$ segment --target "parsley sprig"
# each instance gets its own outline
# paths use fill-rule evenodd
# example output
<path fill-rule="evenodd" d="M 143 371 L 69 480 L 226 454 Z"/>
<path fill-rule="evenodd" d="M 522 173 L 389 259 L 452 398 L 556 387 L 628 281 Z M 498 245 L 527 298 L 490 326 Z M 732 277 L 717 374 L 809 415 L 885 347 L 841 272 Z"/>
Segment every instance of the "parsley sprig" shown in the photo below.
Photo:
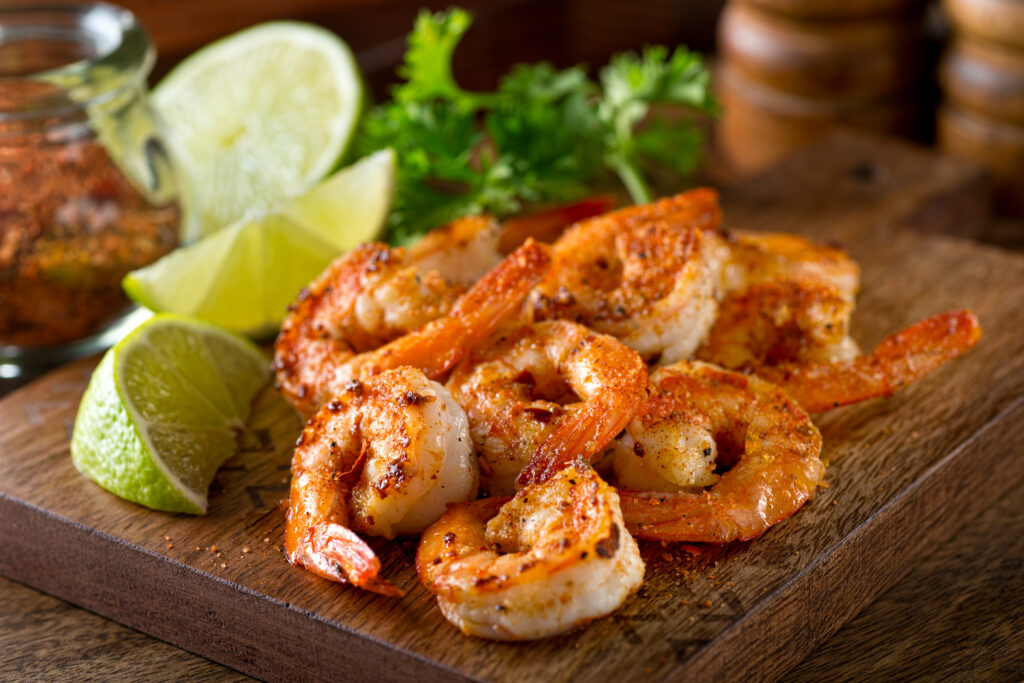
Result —
<path fill-rule="evenodd" d="M 368 153 L 387 146 L 395 148 L 399 159 L 395 202 L 389 221 L 389 240 L 405 244 L 430 229 L 463 215 L 487 211 L 502 216 L 520 211 L 524 203 L 570 201 L 583 196 L 602 174 L 615 173 L 637 204 L 653 198 L 643 170 L 659 165 L 684 175 L 693 171 L 699 159 L 701 131 L 690 122 L 649 118 L 650 106 L 661 103 L 676 104 L 714 115 L 717 109 L 709 90 L 709 75 L 698 56 L 683 48 L 646 47 L 640 54 L 618 54 L 602 69 L 596 83 L 580 65 L 559 71 L 547 63 L 515 66 L 502 80 L 494 93 L 467 92 L 458 85 L 452 73 L 452 54 L 473 20 L 467 12 L 458 8 L 439 13 L 420 12 L 408 41 L 408 49 L 398 73 L 404 81 L 392 89 L 392 100 L 372 109 L 364 119 L 358 140 L 359 152 Z"/>

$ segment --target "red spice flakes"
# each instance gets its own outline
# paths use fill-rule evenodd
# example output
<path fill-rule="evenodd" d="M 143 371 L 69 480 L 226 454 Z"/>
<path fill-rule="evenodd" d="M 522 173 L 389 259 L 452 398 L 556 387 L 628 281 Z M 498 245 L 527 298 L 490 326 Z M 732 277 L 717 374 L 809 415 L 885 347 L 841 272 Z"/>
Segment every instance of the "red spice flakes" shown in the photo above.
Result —
<path fill-rule="evenodd" d="M 709 599 L 705 599 L 701 604 L 702 607 L 706 608 L 710 608 L 714 605 L 713 604 Z"/>
<path fill-rule="evenodd" d="M 174 546 L 174 544 L 172 543 L 167 543 L 166 548 L 168 549 L 172 549 Z"/>
<path fill-rule="evenodd" d="M 216 545 L 214 545 L 209 548 L 211 552 L 215 553 L 218 552 L 218 549 Z"/>
<path fill-rule="evenodd" d="M 243 546 L 242 551 L 243 554 L 249 553 L 250 552 L 250 548 L 247 546 Z"/>
<path fill-rule="evenodd" d="M 0 144 L 0 176 L 7 180 L 0 195 L 0 311 L 0 344 L 29 346 L 59 344 L 82 338 L 100 329 L 130 304 L 121 287 L 121 280 L 131 270 L 150 263 L 177 246 L 179 211 L 175 203 L 156 208 L 120 171 L 101 144 L 91 137 L 58 144 L 27 134 Z"/>

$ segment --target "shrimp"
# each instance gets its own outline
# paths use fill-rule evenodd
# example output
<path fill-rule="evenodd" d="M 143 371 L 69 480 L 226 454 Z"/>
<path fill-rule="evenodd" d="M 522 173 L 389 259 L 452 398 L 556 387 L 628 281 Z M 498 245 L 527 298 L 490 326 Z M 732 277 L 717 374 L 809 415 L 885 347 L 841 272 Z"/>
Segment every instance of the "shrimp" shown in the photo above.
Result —
<path fill-rule="evenodd" d="M 830 363 L 784 363 L 757 369 L 760 376 L 781 386 L 807 411 L 813 413 L 874 398 L 892 395 L 897 389 L 920 378 L 957 357 L 977 344 L 981 336 L 980 322 L 972 312 L 965 310 L 954 310 L 926 319 L 888 337 L 879 344 L 872 353 Z"/>
<path fill-rule="evenodd" d="M 628 529 L 639 537 L 668 541 L 708 542 L 721 543 L 754 538 L 795 512 L 813 495 L 826 469 L 820 458 L 822 437 L 804 410 L 779 387 L 757 377 L 729 371 L 705 363 L 686 361 L 657 369 L 651 376 L 651 396 L 617 442 L 613 459 L 624 518 Z M 716 472 L 717 466 L 732 465 L 723 475 Z"/>
<path fill-rule="evenodd" d="M 532 640 L 557 634 L 613 612 L 642 584 L 645 568 L 635 541 L 625 530 L 616 492 L 580 459 L 542 483 L 528 485 L 513 498 L 490 498 L 452 507 L 423 534 L 415 562 L 422 584 L 436 596 L 444 616 L 466 634 L 497 640 Z"/>
<path fill-rule="evenodd" d="M 510 315 L 517 312 L 530 289 L 544 276 L 550 262 L 548 247 L 529 241 L 492 269 L 458 299 L 447 313 L 378 348 L 359 353 L 344 321 L 350 316 L 363 286 L 363 276 L 392 252 L 381 245 L 365 245 L 340 258 L 306 290 L 292 306 L 275 345 L 274 367 L 279 391 L 303 414 L 308 415 L 342 391 L 352 379 L 362 379 L 386 369 L 408 365 L 421 369 L 430 377 L 436 377 L 448 371 L 466 351 L 489 335 Z"/>
<path fill-rule="evenodd" d="M 814 243 L 796 235 L 736 233 L 729 237 L 729 256 L 721 273 L 719 288 L 722 298 L 718 308 L 718 315 L 705 341 L 695 353 L 697 358 L 728 368 L 752 370 L 780 362 L 828 362 L 850 358 L 857 353 L 857 346 L 847 333 L 859 284 L 859 270 L 855 262 L 839 249 Z"/>
<path fill-rule="evenodd" d="M 488 347 L 474 350 L 454 370 L 447 384 L 456 401 L 466 409 L 482 472 L 482 488 L 492 495 L 508 495 L 515 491 L 515 479 L 533 456 L 541 463 L 556 469 L 578 455 L 589 458 L 602 451 L 627 422 L 645 397 L 648 376 L 640 356 L 614 339 L 567 321 L 551 321 L 522 327 Z"/>
<path fill-rule="evenodd" d="M 285 531 L 285 548 L 289 560 L 324 578 L 353 585 L 385 595 L 400 595 L 401 591 L 379 576 L 380 564 L 373 551 L 355 532 L 387 537 L 421 532 L 442 515 L 448 503 L 469 501 L 477 496 L 478 470 L 473 456 L 466 415 L 443 386 L 428 379 L 421 371 L 407 367 L 387 371 L 351 386 L 323 407 L 307 424 L 299 439 L 293 456 L 291 491 Z"/>
<path fill-rule="evenodd" d="M 700 344 L 713 324 L 717 309 L 716 281 L 726 252 L 723 241 L 715 231 L 721 217 L 715 192 L 702 188 L 643 206 L 632 207 L 580 222 L 553 244 L 553 265 L 546 279 L 530 294 L 529 305 L 535 320 L 568 319 L 615 337 L 647 359 L 668 363 L 689 356 Z"/>

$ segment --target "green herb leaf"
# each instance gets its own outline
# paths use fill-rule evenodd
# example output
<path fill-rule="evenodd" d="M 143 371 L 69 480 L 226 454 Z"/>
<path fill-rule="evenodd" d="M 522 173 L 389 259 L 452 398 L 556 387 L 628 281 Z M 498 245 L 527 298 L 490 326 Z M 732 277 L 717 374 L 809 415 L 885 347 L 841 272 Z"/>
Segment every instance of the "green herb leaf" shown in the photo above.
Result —
<path fill-rule="evenodd" d="M 598 86 L 580 66 L 559 70 L 546 63 L 517 66 L 502 79 L 495 93 L 468 93 L 455 82 L 452 70 L 453 53 L 472 21 L 468 12 L 458 8 L 439 13 L 421 12 L 409 37 L 408 50 L 397 74 L 406 81 L 393 89 L 393 101 L 376 107 L 364 119 L 356 144 L 364 154 L 390 145 L 399 155 L 395 204 L 389 220 L 389 240 L 400 244 L 464 214 L 490 212 L 502 217 L 522 210 L 524 202 L 561 202 L 579 199 L 603 175 L 614 171 L 636 202 L 650 201 L 651 193 L 642 169 L 655 164 L 681 174 L 692 172 L 699 160 L 700 132 L 690 121 L 648 120 L 651 104 L 682 105 L 714 116 L 718 109 L 709 92 L 709 75 L 698 56 L 681 47 L 670 53 L 663 47 L 648 47 L 640 54 L 618 54 L 601 72 Z"/>

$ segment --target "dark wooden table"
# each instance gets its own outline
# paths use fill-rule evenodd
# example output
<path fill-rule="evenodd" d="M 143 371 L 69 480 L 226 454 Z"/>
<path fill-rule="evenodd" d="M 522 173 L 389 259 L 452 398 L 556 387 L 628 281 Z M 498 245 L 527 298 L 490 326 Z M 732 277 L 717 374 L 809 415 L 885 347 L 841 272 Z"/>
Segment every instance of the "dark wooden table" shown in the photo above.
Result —
<path fill-rule="evenodd" d="M 787 681 L 939 680 L 1024 681 L 1024 483 L 1008 491 L 927 558 L 784 677 Z M 0 680 L 250 680 L 244 675 L 22 585 L 0 577 Z M 1007 444 L 1007 448 L 1020 448 L 1021 444 Z"/>

